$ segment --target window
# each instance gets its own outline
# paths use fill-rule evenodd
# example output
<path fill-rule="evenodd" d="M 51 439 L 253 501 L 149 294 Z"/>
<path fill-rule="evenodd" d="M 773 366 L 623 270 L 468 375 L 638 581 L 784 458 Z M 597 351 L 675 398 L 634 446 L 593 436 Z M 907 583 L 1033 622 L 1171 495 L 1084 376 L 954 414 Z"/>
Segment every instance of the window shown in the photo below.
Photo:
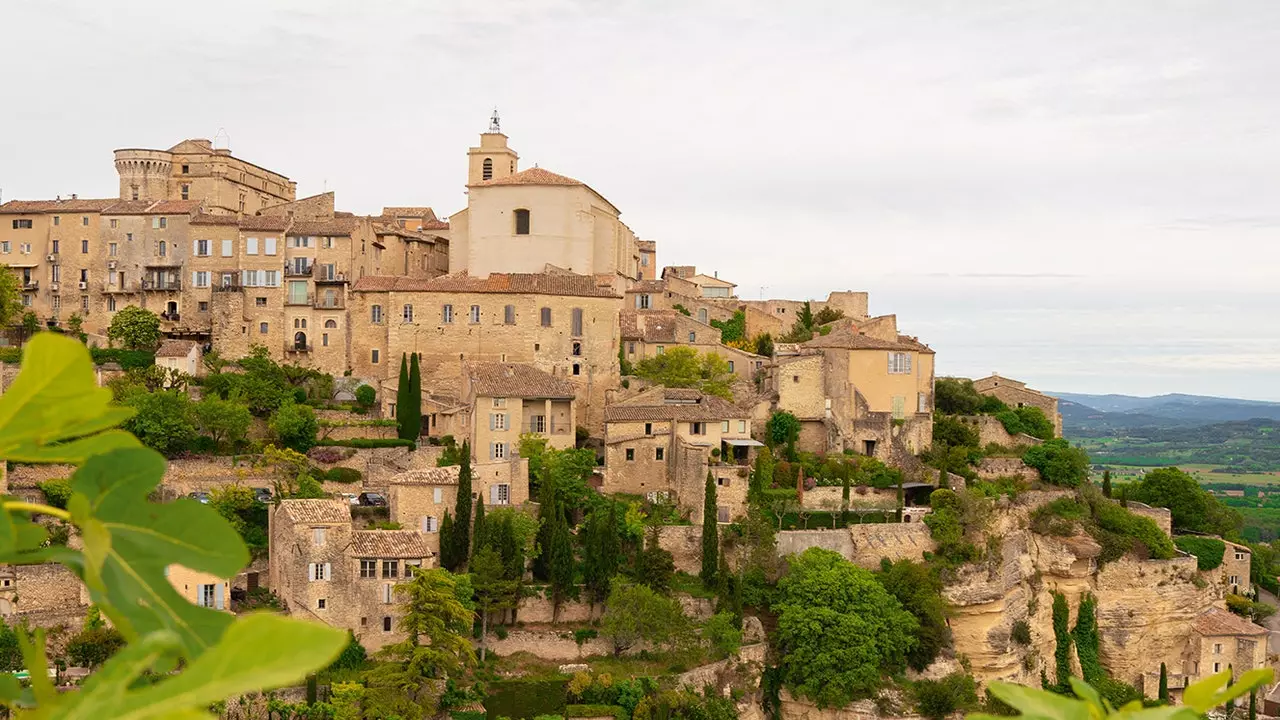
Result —
<path fill-rule="evenodd" d="M 327 563 L 309 563 L 309 579 L 312 581 L 322 581 L 331 579 L 331 564 Z"/>
<path fill-rule="evenodd" d="M 82 282 L 87 282 L 88 278 L 88 269 L 80 269 L 80 275 L 79 280 Z"/>
<path fill-rule="evenodd" d="M 198 605 L 208 608 L 214 608 L 216 603 L 215 594 L 215 584 L 200 584 L 198 587 L 198 596 L 199 598 Z"/>
<path fill-rule="evenodd" d="M 157 250 L 158 256 L 163 257 L 167 257 L 167 243 L 164 241 L 159 241 L 157 245 Z"/>
<path fill-rule="evenodd" d="M 469 323 L 473 324 L 477 324 L 480 322 L 481 314 L 481 307 L 478 305 L 471 305 L 469 312 Z"/>
<path fill-rule="evenodd" d="M 135 185 L 131 187 L 131 200 L 139 200 L 139 192 L 138 187 Z"/>
<path fill-rule="evenodd" d="M 1239 561 L 1243 561 L 1248 557 L 1247 553 L 1239 549 L 1235 549 L 1235 560 Z"/>
<path fill-rule="evenodd" d="M 181 184 L 181 199 L 188 200 L 189 198 L 190 184 Z"/>
<path fill-rule="evenodd" d="M 507 423 L 507 415 L 504 413 L 492 413 L 490 416 L 490 429 L 501 431 L 506 429 Z"/>
<path fill-rule="evenodd" d="M 1221 668 L 1221 666 L 1219 662 L 1214 662 L 1213 665 L 1213 672 L 1216 673 L 1220 672 Z"/>
<path fill-rule="evenodd" d="M 664 353 L 665 351 L 665 347 L 659 344 L 656 348 L 656 354 L 660 355 Z"/>
<path fill-rule="evenodd" d="M 118 249 L 118 243 L 113 242 L 109 244 L 109 257 L 116 257 Z"/>
<path fill-rule="evenodd" d="M 571 348 L 571 352 L 573 356 L 582 356 L 582 343 L 579 341 L 574 341 Z"/>
<path fill-rule="evenodd" d="M 189 165 L 185 164 L 184 163 L 181 167 L 181 173 L 184 174 L 189 174 Z"/>
<path fill-rule="evenodd" d="M 380 361 L 379 349 L 371 349 L 371 364 L 378 364 Z"/>
<path fill-rule="evenodd" d="M 405 304 L 402 309 L 402 321 L 405 323 L 413 323 L 413 308 L 412 304 Z"/>
<path fill-rule="evenodd" d="M 370 310 L 371 320 L 371 324 L 381 324 L 383 315 L 381 305 L 376 304 L 371 306 Z"/>
<path fill-rule="evenodd" d="M 322 247 L 325 249 L 332 249 L 334 245 L 333 242 L 333 238 L 330 236 L 325 236 L 322 241 Z"/>
<path fill-rule="evenodd" d="M 730 478 L 726 477 L 717 477 L 716 482 L 717 486 L 724 487 L 728 487 L 730 484 Z"/>
<path fill-rule="evenodd" d="M 490 459 L 497 460 L 502 460 L 507 458 L 507 443 L 500 442 L 491 443 L 491 455 Z"/>
<path fill-rule="evenodd" d="M 56 239 L 52 241 L 52 247 L 51 252 L 57 255 L 60 251 L 60 241 Z"/>
<path fill-rule="evenodd" d="M 743 420 L 738 420 L 738 433 L 747 433 L 747 421 Z"/>
<path fill-rule="evenodd" d="M 571 334 L 579 337 L 583 335 L 583 310 L 580 308 L 573 308 L 571 312 Z"/>
<path fill-rule="evenodd" d="M 422 532 L 427 532 L 431 533 L 438 532 L 438 523 L 437 518 L 430 516 L 422 517 Z"/>
<path fill-rule="evenodd" d="M 903 352 L 890 352 L 888 355 L 888 374 L 911 374 L 911 358 L 910 354 Z"/>
<path fill-rule="evenodd" d="M 306 329 L 307 325 L 307 318 L 294 318 L 294 325 L 295 329 Z"/>
<path fill-rule="evenodd" d="M 637 309 L 650 309 L 651 305 L 651 296 L 648 294 L 641 294 L 636 296 L 636 305 Z"/>
<path fill-rule="evenodd" d="M 267 334 L 269 331 L 269 322 L 260 322 L 259 328 L 260 334 Z"/>
<path fill-rule="evenodd" d="M 399 560 L 383 560 L 382 565 L 382 578 L 396 578 L 399 574 Z"/>
<path fill-rule="evenodd" d="M 209 308 L 209 303 L 206 301 L 198 301 L 198 312 L 208 312 Z"/>
<path fill-rule="evenodd" d="M 729 432 L 730 426 L 730 422 L 727 420 L 721 422 L 721 433 L 725 433 Z"/>
<path fill-rule="evenodd" d="M 527 209 L 517 209 L 514 211 L 515 225 L 515 234 L 520 235 L 526 235 L 530 234 L 530 211 Z"/>
<path fill-rule="evenodd" d="M 233 241 L 228 239 L 222 240 L 221 249 L 221 257 L 231 257 L 233 254 Z"/>
<path fill-rule="evenodd" d="M 691 331 L 688 335 L 688 343 L 696 343 L 696 332 Z"/>
<path fill-rule="evenodd" d="M 338 326 L 336 320 L 332 319 L 326 319 L 323 326 L 327 329 L 336 329 Z"/>
<path fill-rule="evenodd" d="M 117 308 L 116 305 L 116 298 L 113 296 L 108 296 L 107 301 L 107 308 L 109 312 L 115 312 Z"/>
<path fill-rule="evenodd" d="M 258 238 L 246 238 L 246 255 L 258 255 Z"/>
<path fill-rule="evenodd" d="M 728 507 L 724 506 L 717 506 L 717 522 L 722 523 L 728 523 L 730 520 L 730 512 Z"/>
<path fill-rule="evenodd" d="M 276 255 L 276 247 L 277 239 L 273 237 L 264 238 L 264 254 L 272 256 Z"/>
<path fill-rule="evenodd" d="M 82 254 L 89 254 L 89 240 L 85 239 L 81 241 L 81 250 Z"/>
<path fill-rule="evenodd" d="M 152 217 L 152 225 L 153 229 L 163 229 L 167 228 L 167 218 L 163 217 Z"/>
<path fill-rule="evenodd" d="M 267 297 L 255 297 L 255 307 L 267 307 Z"/>
<path fill-rule="evenodd" d="M 60 226 L 60 217 L 58 216 L 54 216 L 53 219 L 53 225 L 56 226 Z"/>
<path fill-rule="evenodd" d="M 1228 579 L 1229 584 L 1235 585 L 1239 584 L 1239 575 L 1230 575 Z"/>
<path fill-rule="evenodd" d="M 627 349 L 627 354 L 631 355 L 635 354 L 636 350 L 636 345 L 634 341 L 628 342 Z"/>
<path fill-rule="evenodd" d="M 894 419 L 905 419 L 905 396 L 892 396 L 892 415 Z"/>
<path fill-rule="evenodd" d="M 578 363 L 574 363 L 571 368 L 571 374 L 578 377 L 581 373 L 581 365 Z"/>
<path fill-rule="evenodd" d="M 133 233 L 126 233 L 126 241 L 128 242 L 132 242 L 133 238 Z"/>
<path fill-rule="evenodd" d="M 704 435 L 706 432 L 705 423 L 701 422 L 690 422 L 690 434 L 695 435 Z"/>
<path fill-rule="evenodd" d="M 322 545 L 325 543 L 326 535 L 326 528 L 313 528 L 313 544 L 318 545 Z"/>
<path fill-rule="evenodd" d="M 665 458 L 665 448 L 659 447 L 655 449 L 655 461 L 663 461 Z"/>
<path fill-rule="evenodd" d="M 443 501 L 443 489 L 438 487 L 433 488 L 433 502 L 436 504 L 441 504 Z"/>
<path fill-rule="evenodd" d="M 442 307 L 441 317 L 443 323 L 448 324 L 453 323 L 453 308 L 451 304 L 444 304 Z M 411 322 L 411 317 L 406 320 L 406 322 Z"/>
<path fill-rule="evenodd" d="M 193 273 L 193 286 L 199 288 L 204 288 L 209 287 L 209 283 L 210 275 L 208 271 L 197 271 Z"/>
<path fill-rule="evenodd" d="M 210 255 L 210 240 L 196 240 L 194 243 L 195 256 L 206 257 Z"/>
<path fill-rule="evenodd" d="M 482 165 L 482 180 L 488 180 L 492 178 L 493 174 L 493 162 L 491 158 L 484 158 Z"/>
<path fill-rule="evenodd" d="M 531 432 L 538 433 L 546 433 L 546 415 L 531 415 L 530 420 Z"/>
<path fill-rule="evenodd" d="M 644 434 L 647 436 L 653 433 L 652 427 L 652 423 L 646 422 L 644 425 Z"/>
<path fill-rule="evenodd" d="M 492 403 L 493 407 L 498 408 L 506 407 L 507 398 L 494 398 Z"/>
<path fill-rule="evenodd" d="M 625 448 L 625 457 L 626 461 L 634 461 L 635 457 L 635 452 L 633 448 Z"/>
<path fill-rule="evenodd" d="M 110 222 L 110 226 L 113 230 L 114 229 L 118 228 L 118 220 L 116 219 L 111 219 Z"/>
<path fill-rule="evenodd" d="M 12 221 L 12 229 L 31 229 L 33 226 L 31 219 L 16 219 Z"/>
<path fill-rule="evenodd" d="M 929 396 L 925 393 L 918 393 L 918 401 L 917 412 L 921 413 L 925 413 L 929 412 Z"/>
<path fill-rule="evenodd" d="M 53 295 L 52 300 L 52 306 L 55 313 L 59 312 L 61 308 L 61 297 L 58 295 Z"/>
<path fill-rule="evenodd" d="M 510 325 L 515 325 L 515 305 L 506 305 L 504 308 L 504 323 Z"/>
<path fill-rule="evenodd" d="M 3 253 L 8 254 L 11 252 L 11 244 L 9 241 L 5 241 L 0 244 L 0 249 Z"/>
<path fill-rule="evenodd" d="M 506 505 L 510 504 L 510 488 L 509 484 L 499 483 L 490 486 L 490 505 Z"/>
<path fill-rule="evenodd" d="M 545 307 L 540 310 L 541 327 L 551 327 L 552 323 L 552 315 L 551 308 Z"/>
<path fill-rule="evenodd" d="M 321 610 L 326 609 L 326 598 L 318 598 L 317 601 L 317 609 Z M 184 200 L 185 198 L 185 191 L 184 193 Z"/>
<path fill-rule="evenodd" d="M 383 632 L 390 632 L 392 628 L 392 618 L 389 616 L 384 616 L 383 621 Z"/>

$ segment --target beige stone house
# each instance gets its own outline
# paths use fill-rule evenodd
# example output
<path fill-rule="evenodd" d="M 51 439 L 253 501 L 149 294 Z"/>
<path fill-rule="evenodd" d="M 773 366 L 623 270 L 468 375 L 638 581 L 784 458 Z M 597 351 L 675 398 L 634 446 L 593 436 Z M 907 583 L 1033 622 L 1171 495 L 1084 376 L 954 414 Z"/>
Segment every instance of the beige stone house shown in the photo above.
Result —
<path fill-rule="evenodd" d="M 406 528 L 413 528 L 421 532 L 427 547 L 432 553 L 438 553 L 440 545 L 440 526 L 446 513 L 452 514 L 456 506 L 460 466 L 446 466 L 404 472 L 395 476 L 389 481 L 388 498 L 391 519 Z M 477 462 L 472 464 L 472 495 L 475 500 L 483 499 L 487 510 L 499 507 L 521 506 L 529 500 L 528 461 L 522 458 L 513 457 L 503 462 Z"/>
<path fill-rule="evenodd" d="M 898 333 L 894 315 L 872 319 L 860 324 L 855 321 L 840 321 L 828 335 L 821 335 L 799 345 L 779 347 L 773 375 L 773 386 L 778 395 L 777 409 L 793 412 L 805 425 L 800 442 L 805 449 L 820 452 L 851 450 L 902 466 L 910 465 L 913 457 L 931 447 L 934 373 L 932 349 L 915 339 Z"/>
<path fill-rule="evenodd" d="M 753 458 L 752 449 L 763 445 L 752 438 L 750 413 L 721 398 L 690 389 L 656 387 L 641 392 L 634 397 L 611 404 L 605 411 L 605 472 L 602 492 L 670 498 L 700 521 L 705 479 L 709 470 L 716 477 L 720 521 L 729 522 L 745 509 L 748 467 Z"/>
<path fill-rule="evenodd" d="M 301 500 L 284 500 L 271 510 L 269 521 L 270 555 L 269 568 L 270 586 L 286 604 L 290 615 L 323 622 L 334 627 L 351 630 L 366 648 L 375 649 L 404 638 L 398 627 L 400 600 L 394 596 L 394 586 L 410 577 L 413 567 L 431 567 L 435 559 L 422 532 L 415 530 L 353 530 L 350 505 L 342 500 Z"/>
<path fill-rule="evenodd" d="M 768 300 L 742 300 L 739 305 L 746 312 L 747 332 L 749 338 L 761 333 L 769 333 L 775 338 L 790 331 L 802 309 L 805 301 L 778 299 Z M 869 297 L 867 292 L 843 291 L 833 291 L 828 294 L 826 300 L 808 300 L 811 312 L 816 313 L 825 308 L 842 311 L 845 318 L 857 321 L 869 320 L 868 309 Z"/>
<path fill-rule="evenodd" d="M 1229 591 L 1235 594 L 1249 594 L 1251 590 L 1251 549 L 1247 546 L 1224 540 L 1225 548 L 1221 570 L 1223 580 Z"/>
<path fill-rule="evenodd" d="M 573 448 L 576 438 L 575 386 L 568 381 L 523 363 L 467 363 L 459 380 L 458 395 L 423 391 L 423 430 L 433 437 L 451 437 L 458 441 L 469 440 L 475 456 L 483 460 L 502 460 L 515 456 L 520 436 L 527 433 L 545 438 L 552 449 Z M 397 381 L 384 382 L 385 414 L 394 418 Z"/>
<path fill-rule="evenodd" d="M 662 353 L 668 348 L 684 345 L 703 353 L 710 352 L 720 355 L 728 362 L 730 372 L 745 380 L 751 380 L 764 366 L 768 358 L 724 345 L 720 341 L 721 333 L 719 329 L 697 321 L 675 310 L 633 310 L 627 309 L 620 314 L 620 331 L 625 357 L 633 364 Z"/>
<path fill-rule="evenodd" d="M 203 199 L 214 214 L 240 215 L 253 214 L 264 208 L 294 200 L 297 185 L 284 176 L 233 156 L 228 148 L 216 148 L 208 139 L 188 139 L 166 150 L 128 148 L 115 150 L 115 165 L 119 178 L 119 196 L 121 200 L 142 201 Z"/>
<path fill-rule="evenodd" d="M 188 340 L 166 340 L 158 348 L 155 357 L 155 365 L 162 368 L 174 370 L 193 377 L 202 376 L 204 372 L 201 347 L 198 343 Z"/>
<path fill-rule="evenodd" d="M 1173 665 L 1167 666 L 1167 685 L 1171 699 L 1176 703 L 1181 702 L 1182 693 L 1186 686 L 1212 674 L 1231 669 L 1236 677 L 1249 670 L 1266 667 L 1269 630 L 1250 621 L 1220 608 L 1210 608 L 1193 620 L 1180 666 Z M 1156 697 L 1159 687 L 1159 670 L 1155 668 L 1142 674 L 1142 691 L 1149 697 Z"/>
<path fill-rule="evenodd" d="M 165 569 L 165 574 L 171 584 L 183 597 L 193 604 L 213 609 L 231 611 L 230 585 L 229 581 L 206 572 L 197 571 L 178 565 L 171 565 Z"/>
<path fill-rule="evenodd" d="M 997 398 L 1010 407 L 1017 408 L 1028 406 L 1040 408 L 1053 424 L 1055 437 L 1062 437 L 1062 417 L 1059 411 L 1059 403 L 1058 399 L 1027 387 L 1025 383 L 1000 376 L 994 373 L 990 376 L 974 380 L 973 385 L 974 389 L 981 394 Z"/>
<path fill-rule="evenodd" d="M 692 318 L 704 324 L 709 324 L 711 320 L 723 321 L 732 320 L 735 309 L 732 304 L 694 296 L 684 293 L 696 290 L 693 286 L 686 283 L 684 288 L 674 288 L 672 282 L 667 279 L 657 279 L 637 282 L 632 284 L 626 289 L 624 307 L 631 310 L 642 311 L 655 310 L 678 311 L 682 308 L 689 313 Z"/>

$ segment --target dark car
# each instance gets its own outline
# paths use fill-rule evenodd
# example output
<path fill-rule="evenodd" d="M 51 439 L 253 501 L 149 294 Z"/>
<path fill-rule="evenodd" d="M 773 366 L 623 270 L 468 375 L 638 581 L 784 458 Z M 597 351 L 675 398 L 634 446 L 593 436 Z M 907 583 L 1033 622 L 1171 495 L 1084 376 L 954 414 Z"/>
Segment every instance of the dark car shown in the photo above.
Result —
<path fill-rule="evenodd" d="M 363 492 L 358 497 L 358 502 L 360 506 L 381 507 L 385 507 L 389 504 L 386 499 L 382 494 L 374 492 Z"/>
<path fill-rule="evenodd" d="M 189 493 L 187 497 L 196 500 L 201 503 L 206 504 L 210 501 L 210 494 L 206 491 L 196 491 Z"/>
<path fill-rule="evenodd" d="M 271 489 L 263 487 L 255 487 L 257 488 L 252 488 L 256 501 L 266 504 L 271 502 L 273 497 Z"/>

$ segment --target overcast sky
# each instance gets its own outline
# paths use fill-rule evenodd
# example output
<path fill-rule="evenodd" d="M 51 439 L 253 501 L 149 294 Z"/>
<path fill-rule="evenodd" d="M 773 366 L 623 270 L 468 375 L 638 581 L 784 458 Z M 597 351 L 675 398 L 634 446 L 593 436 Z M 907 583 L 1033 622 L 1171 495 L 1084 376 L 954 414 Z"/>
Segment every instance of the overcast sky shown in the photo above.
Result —
<path fill-rule="evenodd" d="M 939 373 L 977 375 L 996 370 L 1048 390 L 1142 394 L 1189 392 L 1280 400 L 1280 95 L 1280 2 L 1195 2 L 996 2 L 709 2 L 529 0 L 358 2 L 220 0 L 212 5 L 6 0 L 0 4 L 0 69 L 9 79 L 0 117 L 0 186 L 6 199 L 114 195 L 113 148 L 170 146 L 182 139 L 227 133 L 234 154 L 296 179 L 300 196 L 336 189 L 339 208 L 365 214 L 391 204 L 429 204 L 444 216 L 464 206 L 465 156 L 495 105 L 524 167 L 540 166 L 586 181 L 623 210 L 623 219 L 643 238 L 659 241 L 659 264 L 694 264 L 738 283 L 741 297 L 821 297 L 830 289 L 869 289 L 873 313 L 898 313 L 900 328 L 937 349 Z"/>

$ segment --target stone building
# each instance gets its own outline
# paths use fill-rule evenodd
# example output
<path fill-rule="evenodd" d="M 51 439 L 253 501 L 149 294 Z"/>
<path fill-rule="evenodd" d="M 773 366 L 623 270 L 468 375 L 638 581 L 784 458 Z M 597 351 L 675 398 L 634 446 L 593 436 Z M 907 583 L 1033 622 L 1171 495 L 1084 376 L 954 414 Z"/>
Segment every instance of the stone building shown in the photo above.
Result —
<path fill-rule="evenodd" d="M 178 565 L 171 565 L 165 569 L 165 574 L 171 584 L 184 598 L 193 604 L 213 609 L 231 611 L 230 585 L 229 581 L 206 572 L 197 571 Z"/>
<path fill-rule="evenodd" d="M 458 396 L 423 392 L 423 429 L 432 437 L 451 437 L 457 440 L 468 439 L 475 455 L 490 460 L 501 460 L 515 456 L 521 434 L 530 434 L 545 438 L 549 449 L 574 448 L 577 422 L 574 397 L 577 389 L 570 383 L 527 364 L 513 363 L 469 363 L 463 368 Z M 384 415 L 395 417 L 395 409 L 391 400 L 396 397 L 397 380 L 384 382 Z"/>
<path fill-rule="evenodd" d="M 605 391 L 619 386 L 618 319 L 622 298 L 609 287 L 598 285 L 593 277 L 567 274 L 492 274 L 482 279 L 463 274 L 430 279 L 395 277 L 365 277 L 354 283 L 350 315 L 353 326 L 353 373 L 360 377 L 387 379 L 398 376 L 400 356 L 419 352 L 423 389 L 459 397 L 463 368 L 470 362 L 524 363 L 571 383 L 575 389 L 579 422 L 589 428 L 602 428 Z"/>
<path fill-rule="evenodd" d="M 439 553 L 440 541 L 439 530 L 445 514 L 453 514 L 456 507 L 460 466 L 446 466 L 404 472 L 393 477 L 389 482 L 388 499 L 391 520 L 407 528 L 416 528 L 421 532 L 429 550 L 434 553 Z M 528 461 L 522 458 L 513 457 L 504 462 L 472 463 L 472 500 L 483 499 L 487 510 L 503 507 L 520 507 L 529 501 Z"/>
<path fill-rule="evenodd" d="M 1234 594 L 1249 594 L 1251 590 L 1251 549 L 1247 546 L 1224 540 L 1225 548 L 1221 570 L 1223 580 L 1226 587 Z"/>
<path fill-rule="evenodd" d="M 264 208 L 294 200 L 297 184 L 282 175 L 232 156 L 228 148 L 215 148 L 208 139 L 188 139 L 166 150 L 130 148 L 115 150 L 115 165 L 119 178 L 119 199 L 132 201 L 201 200 L 214 214 L 251 215 Z"/>
<path fill-rule="evenodd" d="M 74 626 L 85 613 L 89 604 L 88 590 L 74 573 L 60 564 L 47 563 L 36 565 L 0 566 L 0 617 L 12 627 L 22 622 L 34 627 L 55 627 L 63 624 Z"/>
<path fill-rule="evenodd" d="M 704 298 L 690 293 L 698 292 L 696 286 L 678 280 L 672 280 L 669 272 L 664 278 L 635 282 L 626 289 L 624 306 L 628 309 L 639 311 L 658 310 L 687 312 L 689 316 L 704 324 L 709 324 L 711 320 L 727 321 L 732 319 L 736 308 L 732 303 L 717 299 Z"/>
<path fill-rule="evenodd" d="M 768 358 L 724 345 L 720 342 L 721 330 L 693 319 L 675 310 L 628 310 L 623 311 L 620 316 L 620 332 L 626 359 L 633 364 L 662 353 L 668 348 L 678 346 L 687 346 L 701 353 L 711 352 L 722 356 L 728 363 L 730 372 L 745 380 L 751 380 L 764 366 Z"/>
<path fill-rule="evenodd" d="M 705 478 L 709 470 L 716 478 L 720 521 L 728 522 L 742 513 L 745 507 L 748 469 L 752 459 L 751 449 L 763 445 L 751 437 L 750 413 L 735 407 L 726 400 L 691 389 L 654 387 L 628 399 L 613 403 L 605 410 L 605 473 L 602 492 L 670 498 L 701 520 Z"/>
<path fill-rule="evenodd" d="M 398 627 L 401 599 L 395 595 L 394 586 L 409 579 L 413 568 L 432 567 L 435 555 L 428 549 L 425 536 L 416 530 L 353 530 L 350 505 L 343 500 L 284 500 L 271 510 L 269 521 L 270 554 L 269 567 L 270 586 L 286 604 L 290 615 L 323 622 L 334 627 L 351 630 L 365 647 L 374 650 L 405 637 Z"/>
<path fill-rule="evenodd" d="M 552 270 L 599 276 L 620 289 L 628 281 L 640 279 L 641 254 L 635 234 L 620 220 L 620 210 L 586 183 L 536 167 L 520 171 L 516 152 L 507 145 L 507 136 L 501 133 L 496 111 L 487 132 L 481 135 L 480 145 L 469 150 L 468 193 L 467 207 L 451 216 L 450 273 L 465 272 L 480 279 L 494 273 L 540 273 Z M 645 254 L 652 260 L 652 251 Z"/>
<path fill-rule="evenodd" d="M 155 365 L 159 367 L 177 371 L 193 377 L 204 375 L 201 347 L 196 343 L 188 340 L 168 340 L 163 342 L 157 350 L 155 357 Z"/>
<path fill-rule="evenodd" d="M 1062 417 L 1059 411 L 1059 403 L 1058 399 L 1027 387 L 1025 383 L 1005 378 L 994 373 L 989 377 L 973 380 L 973 387 L 979 393 L 997 398 L 1013 409 L 1028 406 L 1040 408 L 1053 424 L 1055 437 L 1062 437 Z"/>
<path fill-rule="evenodd" d="M 1266 666 L 1268 630 L 1228 611 L 1218 608 L 1213 608 L 1198 616 L 1193 625 L 1194 634 L 1190 644 L 1190 657 L 1186 671 L 1190 681 L 1231 668 L 1237 677 L 1241 673 Z"/>
<path fill-rule="evenodd" d="M 915 338 L 898 334 L 895 316 L 889 315 L 858 323 L 844 319 L 829 333 L 797 345 L 779 347 L 772 382 L 778 397 L 777 409 L 792 412 L 803 422 L 802 445 L 805 449 L 820 452 L 851 450 L 903 467 L 911 467 L 915 456 L 931 447 L 933 398 L 933 351 Z M 820 356 L 820 364 L 804 357 Z"/>
<path fill-rule="evenodd" d="M 760 300 L 744 300 L 739 302 L 741 308 L 746 311 L 747 331 L 749 338 L 761 333 L 770 333 L 775 338 L 790 331 L 806 302 L 810 304 L 810 311 L 815 314 L 824 309 L 839 310 L 845 318 L 856 321 L 865 321 L 869 319 L 868 308 L 869 297 L 867 292 L 841 291 L 833 291 L 828 294 L 826 300 L 816 300 L 804 301 L 780 299 Z"/>

